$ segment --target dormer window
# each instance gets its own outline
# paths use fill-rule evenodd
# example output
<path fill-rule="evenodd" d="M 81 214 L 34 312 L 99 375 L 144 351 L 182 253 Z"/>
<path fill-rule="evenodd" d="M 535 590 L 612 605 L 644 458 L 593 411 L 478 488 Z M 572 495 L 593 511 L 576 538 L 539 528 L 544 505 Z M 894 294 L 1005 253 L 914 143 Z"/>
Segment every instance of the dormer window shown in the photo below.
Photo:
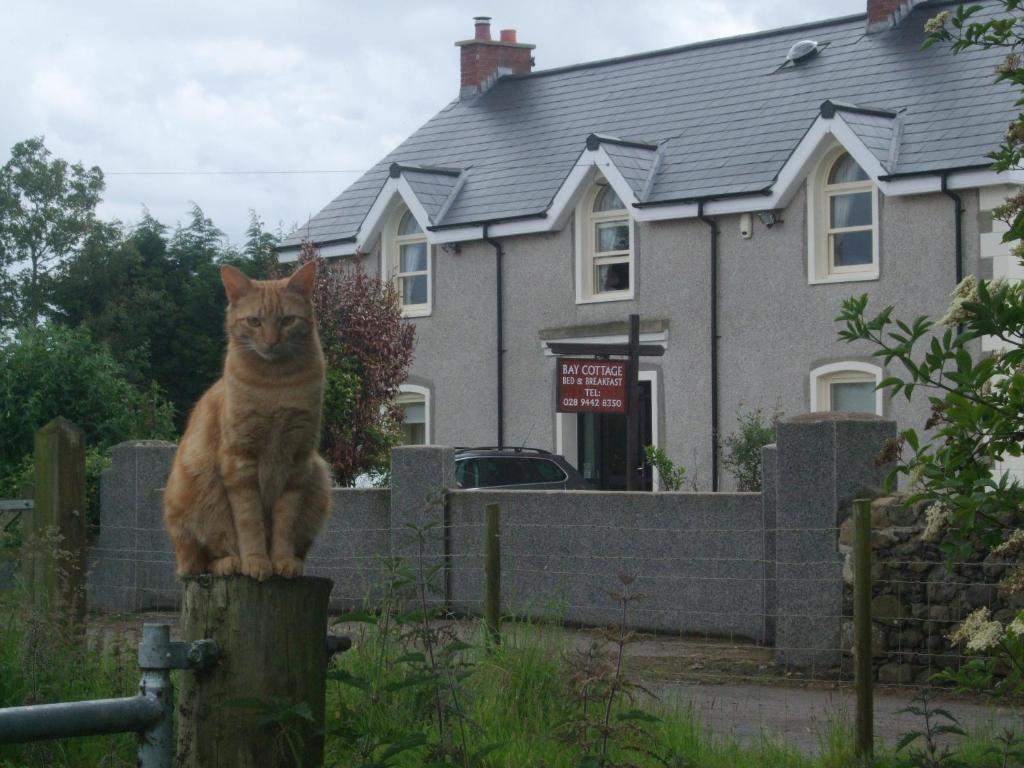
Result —
<path fill-rule="evenodd" d="M 879 274 L 878 243 L 878 202 L 876 185 L 851 155 L 840 146 L 826 154 L 808 185 L 811 282 L 821 282 L 875 279 Z"/>
<path fill-rule="evenodd" d="M 597 183 L 584 198 L 578 213 L 577 301 L 581 302 L 629 299 L 634 297 L 633 225 L 628 210 L 612 187 L 605 183 Z"/>
<path fill-rule="evenodd" d="M 393 217 L 385 238 L 384 251 L 386 271 L 396 283 L 404 316 L 428 316 L 431 311 L 431 253 L 424 232 L 410 211 L 403 206 Z"/>

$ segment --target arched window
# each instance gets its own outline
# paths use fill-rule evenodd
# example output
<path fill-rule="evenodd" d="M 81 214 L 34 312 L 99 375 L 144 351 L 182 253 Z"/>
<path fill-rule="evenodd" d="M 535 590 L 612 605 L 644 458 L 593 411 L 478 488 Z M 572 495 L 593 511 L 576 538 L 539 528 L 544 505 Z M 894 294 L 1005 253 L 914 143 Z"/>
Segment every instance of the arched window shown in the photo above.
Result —
<path fill-rule="evenodd" d="M 841 147 L 836 147 L 825 155 L 808 185 L 810 213 L 809 228 L 811 234 L 812 282 L 870 279 L 878 278 L 878 206 L 876 185 L 850 154 Z"/>
<path fill-rule="evenodd" d="M 400 393 L 396 399 L 396 403 L 401 409 L 403 414 L 401 445 L 422 445 L 429 444 L 431 439 L 430 430 L 430 392 L 427 388 L 409 384 L 405 384 L 400 386 Z"/>
<path fill-rule="evenodd" d="M 577 213 L 578 223 L 577 302 L 634 298 L 634 258 L 632 222 L 625 205 L 611 186 L 605 183 L 597 183 L 584 198 Z"/>
<path fill-rule="evenodd" d="M 410 211 L 403 206 L 392 217 L 384 243 L 386 269 L 395 281 L 404 316 L 421 316 L 431 314 L 431 255 L 430 248 L 422 229 Z"/>
<path fill-rule="evenodd" d="M 871 413 L 881 416 L 883 409 L 883 394 L 881 390 L 876 389 L 882 378 L 882 369 L 874 365 L 853 361 L 825 364 L 810 372 L 810 411 L 833 411 Z"/>

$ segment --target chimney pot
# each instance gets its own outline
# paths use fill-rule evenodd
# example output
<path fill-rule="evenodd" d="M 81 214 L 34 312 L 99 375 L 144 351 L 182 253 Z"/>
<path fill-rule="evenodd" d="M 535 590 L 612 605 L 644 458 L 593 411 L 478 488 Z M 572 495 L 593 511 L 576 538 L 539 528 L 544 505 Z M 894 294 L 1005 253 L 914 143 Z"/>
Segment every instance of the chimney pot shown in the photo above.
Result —
<path fill-rule="evenodd" d="M 515 29 L 505 29 L 500 31 L 500 38 L 501 42 L 512 43 L 517 43 L 517 34 Z"/>
<path fill-rule="evenodd" d="M 490 26 L 491 17 L 483 16 L 479 16 L 474 18 L 475 28 L 475 34 L 474 36 L 476 40 L 491 41 Z"/>

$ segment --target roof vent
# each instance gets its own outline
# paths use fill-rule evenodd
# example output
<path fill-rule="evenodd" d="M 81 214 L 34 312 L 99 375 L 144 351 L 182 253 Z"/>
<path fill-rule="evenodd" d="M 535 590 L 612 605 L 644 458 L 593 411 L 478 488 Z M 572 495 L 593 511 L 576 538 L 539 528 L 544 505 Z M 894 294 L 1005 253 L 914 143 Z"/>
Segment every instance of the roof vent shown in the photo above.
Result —
<path fill-rule="evenodd" d="M 819 45 L 817 41 L 809 40 L 802 40 L 793 44 L 786 55 L 786 62 L 795 64 L 803 61 L 818 53 L 820 49 Z"/>

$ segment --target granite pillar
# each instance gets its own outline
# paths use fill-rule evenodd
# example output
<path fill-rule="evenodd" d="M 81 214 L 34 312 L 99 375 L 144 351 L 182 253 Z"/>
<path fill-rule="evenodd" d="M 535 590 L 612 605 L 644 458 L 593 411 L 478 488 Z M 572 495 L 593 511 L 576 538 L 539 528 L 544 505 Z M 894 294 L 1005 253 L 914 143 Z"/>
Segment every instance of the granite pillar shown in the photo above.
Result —
<path fill-rule="evenodd" d="M 842 601 L 841 559 L 838 553 L 839 513 L 861 494 L 877 494 L 889 468 L 875 463 L 887 440 L 896 436 L 896 423 L 873 415 L 829 412 L 806 414 L 781 421 L 777 430 L 775 514 L 776 520 L 776 620 L 775 635 L 776 657 L 781 663 L 824 671 L 839 666 Z"/>
<path fill-rule="evenodd" d="M 112 466 L 104 471 L 101 481 L 101 512 L 99 537 L 90 549 L 91 568 L 88 579 L 89 605 L 95 610 L 115 612 L 169 608 L 176 608 L 180 602 L 180 584 L 175 576 L 173 548 L 162 522 L 162 491 L 174 457 L 175 443 L 143 440 L 122 443 L 112 448 Z"/>
<path fill-rule="evenodd" d="M 436 600 L 447 602 L 449 594 L 447 568 L 436 570 L 436 566 L 445 564 L 449 538 L 446 502 L 447 491 L 455 486 L 454 473 L 454 449 L 437 446 L 404 446 L 392 449 L 390 507 L 390 547 L 392 556 L 401 558 L 418 573 L 430 576 L 431 591 Z"/>

